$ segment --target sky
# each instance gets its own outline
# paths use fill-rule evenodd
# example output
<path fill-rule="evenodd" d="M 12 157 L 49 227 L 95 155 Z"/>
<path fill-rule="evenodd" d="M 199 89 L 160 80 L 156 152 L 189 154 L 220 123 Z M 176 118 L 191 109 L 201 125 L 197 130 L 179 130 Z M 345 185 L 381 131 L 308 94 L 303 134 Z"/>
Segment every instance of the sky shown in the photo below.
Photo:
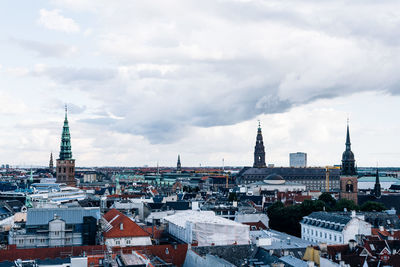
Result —
<path fill-rule="evenodd" d="M 399 116 L 400 112 L 400 1 L 364 1 L 201 0 L 157 0 L 136 1 L 122 0 L 87 0 L 13 1 L 0 1 L 0 164 L 23 165 L 48 165 L 50 151 L 58 158 L 64 114 L 64 104 L 68 105 L 73 156 L 78 166 L 156 166 L 176 166 L 177 154 L 181 155 L 182 166 L 221 166 L 223 158 L 228 166 L 252 166 L 258 119 L 263 131 L 267 164 L 288 166 L 290 152 L 307 152 L 309 166 L 339 165 L 344 148 L 347 118 L 349 118 L 352 147 L 358 166 L 400 166 Z"/>

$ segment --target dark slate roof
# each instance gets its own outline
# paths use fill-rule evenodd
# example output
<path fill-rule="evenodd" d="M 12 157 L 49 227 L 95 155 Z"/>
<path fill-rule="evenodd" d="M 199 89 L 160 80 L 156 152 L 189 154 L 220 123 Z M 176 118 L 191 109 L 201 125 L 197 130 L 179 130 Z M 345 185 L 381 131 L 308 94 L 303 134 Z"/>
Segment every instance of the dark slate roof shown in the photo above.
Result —
<path fill-rule="evenodd" d="M 165 203 L 146 203 L 146 204 L 150 209 L 154 211 L 155 210 L 161 210 L 164 206 Z"/>
<path fill-rule="evenodd" d="M 194 252 L 201 256 L 206 256 L 204 255 L 210 254 L 216 256 L 225 260 L 237 266 L 242 266 L 246 259 L 253 258 L 257 252 L 257 247 L 250 245 L 233 245 L 229 246 L 216 246 L 194 247 L 191 248 Z"/>
<path fill-rule="evenodd" d="M 396 214 L 389 214 L 386 212 L 357 212 L 357 216 L 358 215 L 364 216 L 364 220 L 372 225 L 373 228 L 379 228 L 379 226 L 382 226 L 386 228 L 384 229 L 400 229 L 400 220 Z M 351 212 L 338 212 L 335 214 L 338 214 L 344 216 L 351 217 Z"/>
<path fill-rule="evenodd" d="M 300 179 L 302 178 L 319 177 L 324 176 L 325 178 L 326 172 L 326 168 L 299 168 L 285 167 L 263 168 L 253 168 L 245 167 L 238 175 L 238 177 L 255 176 L 263 176 L 267 177 L 269 175 L 274 174 L 282 176 L 286 181 L 290 177 L 295 177 Z M 339 179 L 340 169 L 331 169 L 330 172 L 330 179 Z"/>
<path fill-rule="evenodd" d="M 83 217 L 87 217 L 91 216 L 97 219 L 100 219 L 100 208 L 84 208 L 80 207 L 78 208 L 38 208 L 28 209 L 26 225 L 48 225 L 49 221 L 53 220 L 55 215 L 59 216 L 63 220 L 68 224 L 83 224 Z"/>
<path fill-rule="evenodd" d="M 6 200 L 5 202 L 15 211 L 19 212 L 24 205 L 21 201 L 17 200 Z"/>
<path fill-rule="evenodd" d="M 252 195 L 254 196 L 246 195 L 241 195 L 240 197 L 240 201 L 242 202 L 248 200 L 249 200 L 256 204 L 257 205 L 262 205 L 262 201 L 263 197 L 261 196 L 256 196 Z"/>
<path fill-rule="evenodd" d="M 337 214 L 333 213 L 323 212 L 314 212 L 309 215 L 304 217 L 301 223 L 314 226 L 341 232 L 342 231 L 344 227 L 351 219 L 351 217 Z"/>
<path fill-rule="evenodd" d="M 174 210 L 186 210 L 190 209 L 190 202 L 184 201 L 178 201 L 174 202 L 166 202 L 167 209 Z"/>

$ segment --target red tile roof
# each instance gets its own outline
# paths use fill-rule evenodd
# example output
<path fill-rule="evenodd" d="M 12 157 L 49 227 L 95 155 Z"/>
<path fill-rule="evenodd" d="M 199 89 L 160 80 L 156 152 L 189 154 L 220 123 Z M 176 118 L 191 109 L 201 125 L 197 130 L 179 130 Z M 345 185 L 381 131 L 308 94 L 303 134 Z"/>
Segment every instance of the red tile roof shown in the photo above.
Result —
<path fill-rule="evenodd" d="M 106 213 L 103 217 L 107 221 L 111 224 L 112 228 L 109 230 L 104 232 L 103 235 L 106 238 L 131 237 L 141 237 L 145 236 L 146 237 L 151 235 L 144 230 L 138 225 L 129 218 L 117 210 L 116 209 L 112 209 Z M 120 228 L 122 223 L 122 229 Z"/>

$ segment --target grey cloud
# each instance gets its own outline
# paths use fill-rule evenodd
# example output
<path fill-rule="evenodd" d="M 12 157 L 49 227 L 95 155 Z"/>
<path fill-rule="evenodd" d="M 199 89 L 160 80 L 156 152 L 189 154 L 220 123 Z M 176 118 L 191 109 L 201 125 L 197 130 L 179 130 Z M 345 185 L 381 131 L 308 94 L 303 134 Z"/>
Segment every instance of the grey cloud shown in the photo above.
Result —
<path fill-rule="evenodd" d="M 234 124 L 254 118 L 259 115 L 284 112 L 295 106 L 302 105 L 324 98 L 332 98 L 364 91 L 385 91 L 398 94 L 400 81 L 400 58 L 396 44 L 400 39 L 392 34 L 400 25 L 398 4 L 383 4 L 370 1 L 345 2 L 301 1 L 295 3 L 287 1 L 248 1 L 244 2 L 212 1 L 188 1 L 172 9 L 164 0 L 156 3 L 133 2 L 122 5 L 110 3 L 105 10 L 100 5 L 93 10 L 105 27 L 99 27 L 98 48 L 105 57 L 114 59 L 114 65 L 106 68 L 47 68 L 44 74 L 58 82 L 90 93 L 92 97 L 102 102 L 105 110 L 123 119 L 117 121 L 106 114 L 100 119 L 86 120 L 85 123 L 100 125 L 114 131 L 146 136 L 152 143 L 172 143 L 192 127 L 208 127 Z M 120 66 L 130 68 L 125 76 L 117 71 Z M 175 66 L 165 73 L 159 69 L 168 65 Z M 140 65 L 151 65 L 156 67 L 135 68 Z"/>
<path fill-rule="evenodd" d="M 16 44 L 25 49 L 30 50 L 36 52 L 37 55 L 41 57 L 63 57 L 70 56 L 76 53 L 78 49 L 74 46 L 60 43 L 55 43 L 51 44 L 33 40 L 28 40 L 16 38 L 10 38 L 10 41 Z"/>

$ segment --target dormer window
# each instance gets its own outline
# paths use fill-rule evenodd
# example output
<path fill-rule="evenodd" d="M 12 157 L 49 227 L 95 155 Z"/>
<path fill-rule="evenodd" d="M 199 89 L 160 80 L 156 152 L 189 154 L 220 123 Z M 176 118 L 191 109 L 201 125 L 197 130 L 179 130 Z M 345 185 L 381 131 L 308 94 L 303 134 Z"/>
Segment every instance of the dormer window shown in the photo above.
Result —
<path fill-rule="evenodd" d="M 123 223 L 120 223 L 120 230 L 123 230 Z"/>

